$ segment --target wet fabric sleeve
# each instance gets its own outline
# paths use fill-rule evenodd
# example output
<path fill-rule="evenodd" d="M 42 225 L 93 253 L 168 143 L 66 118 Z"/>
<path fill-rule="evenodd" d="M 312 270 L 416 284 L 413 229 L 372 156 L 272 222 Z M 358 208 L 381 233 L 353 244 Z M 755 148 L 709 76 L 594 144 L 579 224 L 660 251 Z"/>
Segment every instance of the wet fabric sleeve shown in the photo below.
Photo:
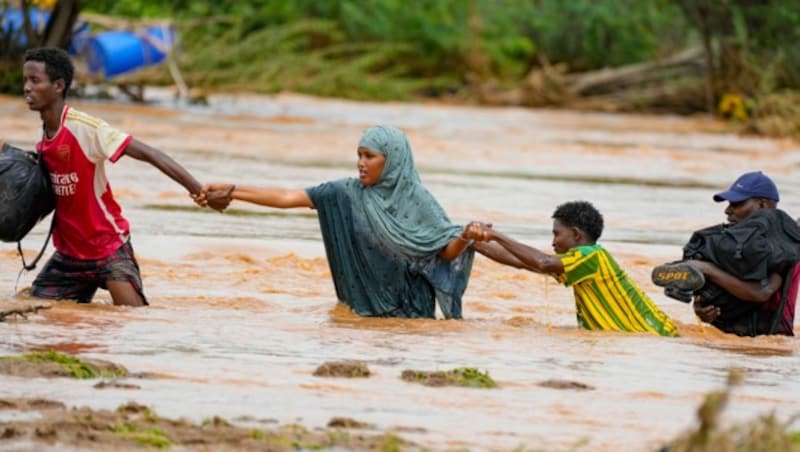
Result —
<path fill-rule="evenodd" d="M 557 255 L 561 261 L 564 268 L 564 272 L 555 276 L 558 281 L 568 287 L 576 284 L 597 273 L 599 269 L 598 260 L 594 258 L 595 253 L 591 252 L 587 253 L 580 248 L 571 248 L 566 254 Z"/>
<path fill-rule="evenodd" d="M 435 289 L 436 297 L 443 315 L 448 319 L 462 319 L 462 297 L 468 284 L 475 252 L 472 248 L 468 248 L 452 261 L 446 261 L 436 256 L 424 261 L 420 272 Z"/>

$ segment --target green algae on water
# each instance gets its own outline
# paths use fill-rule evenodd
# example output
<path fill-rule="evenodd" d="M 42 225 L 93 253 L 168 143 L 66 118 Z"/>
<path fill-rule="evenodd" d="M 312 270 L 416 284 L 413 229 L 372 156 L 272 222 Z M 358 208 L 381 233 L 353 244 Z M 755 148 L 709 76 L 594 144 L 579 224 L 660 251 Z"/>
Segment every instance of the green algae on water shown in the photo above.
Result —
<path fill-rule="evenodd" d="M 447 371 L 438 371 L 432 372 L 409 370 L 404 370 L 400 376 L 404 381 L 420 383 L 424 385 L 437 387 L 442 386 L 459 386 L 477 388 L 493 388 L 498 387 L 496 383 L 487 372 L 482 372 L 474 368 L 458 368 Z"/>

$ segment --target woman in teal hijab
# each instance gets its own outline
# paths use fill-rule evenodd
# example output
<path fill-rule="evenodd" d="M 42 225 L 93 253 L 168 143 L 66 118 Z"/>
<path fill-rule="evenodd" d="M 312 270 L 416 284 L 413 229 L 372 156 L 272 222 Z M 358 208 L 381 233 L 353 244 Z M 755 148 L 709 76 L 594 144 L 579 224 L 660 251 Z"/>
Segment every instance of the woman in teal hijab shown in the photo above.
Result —
<path fill-rule="evenodd" d="M 436 200 L 422 184 L 414 164 L 411 148 L 404 133 L 393 127 L 380 125 L 366 129 L 358 145 L 358 178 L 347 178 L 329 182 L 303 190 L 249 187 L 219 184 L 208 185 L 203 191 L 210 197 L 227 193 L 229 198 L 276 208 L 309 207 L 317 210 L 324 244 L 338 298 L 360 315 L 369 316 L 434 318 L 436 300 L 445 318 L 461 318 L 461 298 L 468 283 L 474 252 L 469 246 L 473 234 L 481 229 L 471 223 L 465 229 L 452 223 Z"/>

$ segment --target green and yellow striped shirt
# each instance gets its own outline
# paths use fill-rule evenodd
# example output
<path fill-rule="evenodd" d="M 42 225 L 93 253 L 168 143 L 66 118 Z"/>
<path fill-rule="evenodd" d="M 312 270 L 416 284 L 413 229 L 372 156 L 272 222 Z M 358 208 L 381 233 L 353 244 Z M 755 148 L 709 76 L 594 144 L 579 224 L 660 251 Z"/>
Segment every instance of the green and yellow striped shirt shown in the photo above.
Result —
<path fill-rule="evenodd" d="M 609 253 L 598 244 L 571 248 L 567 253 L 557 256 L 561 259 L 565 272 L 554 276 L 563 284 L 573 287 L 576 304 L 578 322 L 583 328 L 591 330 L 610 330 L 636 332 L 645 332 L 667 336 L 677 336 L 677 330 L 670 318 L 658 309 L 650 298 L 637 286 L 633 283 Z"/>

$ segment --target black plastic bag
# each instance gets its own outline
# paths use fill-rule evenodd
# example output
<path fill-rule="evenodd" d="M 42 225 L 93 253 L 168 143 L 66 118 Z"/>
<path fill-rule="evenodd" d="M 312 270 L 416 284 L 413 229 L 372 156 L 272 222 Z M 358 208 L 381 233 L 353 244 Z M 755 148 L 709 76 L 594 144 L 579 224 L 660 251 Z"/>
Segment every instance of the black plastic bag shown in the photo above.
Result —
<path fill-rule="evenodd" d="M 4 143 L 0 155 L 0 240 L 8 242 L 15 242 L 21 240 L 36 224 L 53 211 L 55 204 L 55 199 L 53 194 L 49 175 L 37 153 L 19 149 Z"/>

